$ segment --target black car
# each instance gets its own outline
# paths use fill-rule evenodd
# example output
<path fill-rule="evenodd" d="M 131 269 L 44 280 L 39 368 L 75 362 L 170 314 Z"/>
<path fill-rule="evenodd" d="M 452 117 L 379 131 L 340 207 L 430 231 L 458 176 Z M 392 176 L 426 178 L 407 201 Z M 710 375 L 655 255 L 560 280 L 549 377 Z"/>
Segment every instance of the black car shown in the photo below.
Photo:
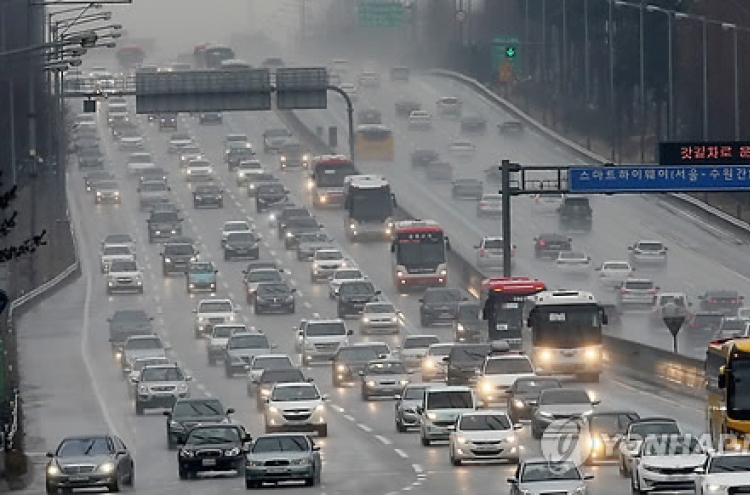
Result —
<path fill-rule="evenodd" d="M 413 167 L 429 165 L 431 163 L 439 160 L 439 153 L 433 150 L 427 149 L 416 149 L 411 154 L 411 164 Z"/>
<path fill-rule="evenodd" d="M 89 173 L 85 175 L 84 180 L 85 187 L 87 192 L 90 192 L 94 190 L 94 184 L 99 181 L 115 180 L 117 178 L 110 171 L 102 170 L 96 170 Z"/>
<path fill-rule="evenodd" d="M 255 294 L 254 303 L 254 311 L 256 315 L 271 312 L 279 312 L 293 314 L 295 311 L 295 297 L 296 289 L 291 287 L 285 282 L 275 282 L 273 283 L 262 283 L 258 284 Z"/>
<path fill-rule="evenodd" d="M 279 163 L 282 170 L 287 168 L 308 167 L 313 156 L 298 142 L 290 141 L 281 146 L 279 150 Z"/>
<path fill-rule="evenodd" d="M 454 320 L 459 303 L 468 299 L 462 289 L 453 287 L 429 287 L 425 292 L 422 298 L 420 298 L 420 325 L 427 328 L 437 322 L 451 322 Z"/>
<path fill-rule="evenodd" d="M 720 327 L 725 314 L 718 311 L 696 311 L 689 314 L 682 326 L 682 334 L 687 338 L 708 340 Z"/>
<path fill-rule="evenodd" d="M 163 114 L 159 116 L 158 122 L 159 130 L 162 131 L 170 129 L 171 130 L 177 130 L 178 126 L 177 121 L 177 114 Z"/>
<path fill-rule="evenodd" d="M 320 231 L 322 227 L 315 218 L 309 217 L 298 217 L 289 219 L 284 228 L 284 244 L 286 249 L 289 250 L 295 249 L 297 244 L 297 236 L 302 233 L 313 232 Z"/>
<path fill-rule="evenodd" d="M 552 233 L 544 233 L 534 238 L 535 243 L 534 248 L 535 257 L 539 259 L 544 258 L 557 259 L 559 253 L 563 251 L 572 251 L 572 238 L 560 234 Z"/>
<path fill-rule="evenodd" d="M 280 183 L 278 177 L 277 177 L 271 173 L 265 172 L 260 173 L 256 173 L 245 176 L 244 182 L 247 192 L 247 196 L 252 198 L 256 197 L 257 189 L 259 185 L 267 183 Z"/>
<path fill-rule="evenodd" d="M 204 112 L 199 114 L 199 124 L 221 124 L 223 121 L 223 115 L 219 112 Z"/>
<path fill-rule="evenodd" d="M 719 312 L 727 316 L 733 316 L 737 314 L 737 310 L 743 306 L 744 297 L 734 290 L 711 290 L 700 296 L 700 309 L 704 311 L 712 311 Z"/>
<path fill-rule="evenodd" d="M 159 240 L 166 240 L 173 236 L 182 234 L 182 219 L 177 212 L 152 212 L 148 220 L 147 218 L 149 243 L 153 243 Z"/>
<path fill-rule="evenodd" d="M 469 385 L 475 383 L 478 375 L 478 370 L 480 370 L 487 356 L 491 354 L 492 349 L 490 344 L 455 344 L 451 349 L 448 355 L 443 359 L 447 364 L 446 379 L 447 385 L 451 386 L 458 385 Z"/>
<path fill-rule="evenodd" d="M 508 414 L 512 422 L 516 423 L 522 420 L 530 420 L 532 415 L 532 410 L 536 407 L 539 394 L 542 390 L 553 388 L 562 388 L 562 384 L 557 378 L 549 377 L 526 377 L 517 379 L 508 391 L 507 408 Z"/>
<path fill-rule="evenodd" d="M 120 438 L 114 435 L 89 435 L 64 438 L 55 451 L 47 453 L 49 461 L 46 467 L 46 494 L 54 494 L 61 490 L 65 493 L 71 493 L 73 489 L 90 488 L 105 488 L 110 492 L 119 492 L 122 486 L 133 486 L 135 478 L 135 469 L 133 456 Z"/>
<path fill-rule="evenodd" d="M 109 324 L 109 340 L 113 352 L 117 354 L 122 352 L 122 348 L 125 342 L 129 337 L 137 335 L 150 335 L 155 333 L 152 325 L 153 317 L 149 316 L 144 310 L 128 309 L 126 310 L 117 310 L 107 321 Z"/>
<path fill-rule="evenodd" d="M 522 123 L 519 121 L 508 121 L 498 124 L 498 132 L 501 134 L 513 136 L 517 136 L 523 133 L 524 128 Z"/>
<path fill-rule="evenodd" d="M 255 189 L 255 200 L 256 211 L 260 213 L 270 208 L 279 203 L 287 201 L 289 191 L 280 183 L 276 182 L 269 182 L 265 183 L 258 183 Z"/>
<path fill-rule="evenodd" d="M 460 129 L 462 133 L 469 134 L 481 134 L 486 133 L 487 121 L 484 117 L 478 116 L 466 116 L 461 119 L 460 125 Z"/>
<path fill-rule="evenodd" d="M 455 316 L 453 322 L 453 329 L 454 341 L 460 343 L 479 343 L 482 339 L 482 330 L 487 330 L 487 323 L 480 318 L 481 310 L 479 304 L 475 301 L 462 301 L 457 305 Z"/>
<path fill-rule="evenodd" d="M 225 160 L 230 171 L 234 171 L 241 161 L 255 158 L 255 153 L 250 143 L 244 142 L 235 142 L 225 151 Z"/>
<path fill-rule="evenodd" d="M 230 414 L 235 413 L 233 408 L 226 409 L 218 399 L 210 398 L 188 398 L 186 399 L 178 399 L 170 411 L 163 411 L 166 418 L 166 432 L 168 449 L 173 449 L 179 444 L 184 443 L 190 430 L 199 424 L 228 422 Z"/>
<path fill-rule="evenodd" d="M 586 460 L 586 464 L 592 464 L 597 461 L 616 459 L 620 440 L 626 435 L 628 426 L 633 422 L 640 420 L 640 415 L 634 411 L 626 410 L 598 410 L 583 415 L 590 440 L 590 448 L 589 455 Z"/>
<path fill-rule="evenodd" d="M 212 184 L 202 185 L 197 186 L 193 193 L 193 204 L 194 208 L 199 208 L 209 206 L 213 206 L 219 208 L 223 208 L 224 204 L 224 191 L 219 186 Z"/>
<path fill-rule="evenodd" d="M 160 167 L 151 167 L 141 171 L 138 175 L 139 183 L 150 181 L 161 181 L 168 182 L 168 176 L 167 171 Z"/>
<path fill-rule="evenodd" d="M 259 259 L 259 244 L 261 237 L 256 233 L 249 231 L 243 232 L 232 232 L 227 236 L 223 245 L 224 256 L 224 260 L 227 261 L 238 259 Z"/>
<path fill-rule="evenodd" d="M 565 196 L 562 203 L 558 209 L 559 226 L 563 229 L 572 229 L 577 230 L 590 231 L 592 227 L 593 214 L 588 197 L 572 196 Z"/>
<path fill-rule="evenodd" d="M 359 380 L 359 372 L 364 370 L 367 363 L 380 357 L 375 349 L 376 348 L 358 345 L 353 346 L 341 346 L 332 361 L 332 382 L 335 387 L 340 387 L 345 383 L 351 383 Z"/>
<path fill-rule="evenodd" d="M 265 405 L 263 399 L 268 398 L 275 384 L 282 383 L 297 383 L 307 381 L 312 381 L 312 379 L 306 379 L 300 368 L 281 368 L 277 369 L 271 368 L 267 368 L 262 372 L 255 388 L 249 386 L 250 380 L 247 385 L 248 396 L 254 393 L 257 395 L 257 407 L 258 411 L 263 411 Z"/>
<path fill-rule="evenodd" d="M 310 212 L 306 208 L 294 206 L 282 210 L 277 216 L 278 236 L 278 240 L 283 240 L 287 224 L 291 219 L 301 217 L 311 217 Z"/>
<path fill-rule="evenodd" d="M 197 425 L 189 432 L 178 452 L 178 466 L 179 478 L 183 480 L 195 477 L 198 472 L 236 471 L 239 476 L 244 472 L 245 453 L 247 452 L 248 445 L 252 440 L 241 425 L 232 424 Z"/>
<path fill-rule="evenodd" d="M 364 280 L 343 281 L 339 287 L 337 301 L 337 312 L 338 318 L 345 318 L 348 316 L 357 316 L 361 314 L 365 305 L 369 302 L 377 301 L 380 293 L 370 281 Z"/>
<path fill-rule="evenodd" d="M 453 180 L 451 191 L 451 197 L 454 199 L 467 199 L 480 200 L 482 197 L 484 192 L 483 187 L 483 183 L 477 179 L 467 178 Z"/>
<path fill-rule="evenodd" d="M 257 260 L 255 261 L 251 261 L 247 266 L 242 272 L 243 274 L 247 274 L 254 270 L 261 269 L 265 269 L 269 268 L 278 270 L 279 268 L 278 264 L 274 261 L 270 260 Z"/>
<path fill-rule="evenodd" d="M 78 163 L 80 169 L 93 168 L 102 168 L 104 165 L 104 156 L 102 152 L 98 147 L 94 148 L 84 148 L 77 151 Z"/>
<path fill-rule="evenodd" d="M 168 276 L 175 273 L 182 274 L 186 273 L 189 263 L 196 260 L 199 253 L 196 249 L 192 242 L 183 242 L 181 240 L 170 239 L 164 246 L 164 250 L 161 254 L 163 275 Z"/>
<path fill-rule="evenodd" d="M 406 118 L 410 116 L 413 111 L 421 110 L 421 105 L 419 102 L 408 100 L 400 100 L 395 103 L 395 112 L 397 117 Z"/>

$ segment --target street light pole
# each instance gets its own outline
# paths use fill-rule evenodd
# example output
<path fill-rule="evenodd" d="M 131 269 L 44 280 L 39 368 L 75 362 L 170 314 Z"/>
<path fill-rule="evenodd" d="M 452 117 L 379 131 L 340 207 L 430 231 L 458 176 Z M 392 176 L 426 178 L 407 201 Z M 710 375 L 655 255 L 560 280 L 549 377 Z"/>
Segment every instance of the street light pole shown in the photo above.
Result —
<path fill-rule="evenodd" d="M 546 82 L 547 78 L 547 65 L 546 61 L 547 49 L 547 41 L 546 18 L 546 0 L 542 0 L 542 60 L 542 82 Z"/>
<path fill-rule="evenodd" d="M 726 30 L 733 29 L 733 48 L 734 70 L 734 139 L 738 142 L 740 131 L 740 122 L 739 83 L 739 66 L 738 43 L 738 29 L 735 24 L 725 23 L 721 23 L 722 29 Z"/>
<path fill-rule="evenodd" d="M 702 23 L 702 42 L 703 48 L 702 52 L 703 66 L 703 141 L 708 141 L 708 124 L 709 120 L 708 113 L 708 77 L 707 66 L 708 62 L 707 49 L 707 17 L 701 17 Z"/>
<path fill-rule="evenodd" d="M 641 0 L 639 12 L 639 23 L 640 27 L 639 31 L 640 59 L 640 92 L 641 118 L 640 159 L 641 163 L 645 163 L 645 144 L 647 128 L 647 109 L 646 100 L 645 77 L 645 44 L 644 39 L 645 35 L 644 16 L 645 12 L 644 9 L 645 5 L 644 0 Z"/>
<path fill-rule="evenodd" d="M 585 97 L 586 105 L 590 104 L 590 64 L 589 31 L 588 19 L 589 15 L 588 8 L 588 0 L 583 0 L 584 12 L 584 66 L 585 88 Z"/>
<path fill-rule="evenodd" d="M 609 0 L 608 21 L 608 37 L 609 67 L 610 105 L 611 117 L 610 124 L 612 128 L 612 146 L 611 159 L 614 164 L 616 161 L 617 137 L 617 123 L 615 86 L 614 63 L 615 52 L 614 49 L 614 17 L 613 13 L 614 5 L 614 0 Z"/>

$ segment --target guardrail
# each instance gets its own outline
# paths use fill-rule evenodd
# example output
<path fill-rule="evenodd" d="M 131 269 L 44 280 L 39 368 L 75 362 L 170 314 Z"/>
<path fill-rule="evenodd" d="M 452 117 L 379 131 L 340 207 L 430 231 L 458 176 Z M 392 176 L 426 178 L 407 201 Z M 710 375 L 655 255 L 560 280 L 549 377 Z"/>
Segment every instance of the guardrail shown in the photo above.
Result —
<path fill-rule="evenodd" d="M 537 131 L 577 154 L 583 159 L 591 163 L 605 164 L 611 161 L 570 140 L 548 128 L 507 100 L 503 98 L 477 80 L 456 72 L 442 69 L 430 69 L 423 72 L 424 74 L 450 79 L 467 85 L 511 114 L 530 125 Z M 738 229 L 746 233 L 750 233 L 750 224 L 720 210 L 690 195 L 679 193 L 664 193 L 664 195 L 703 211 L 733 228 Z"/>
<path fill-rule="evenodd" d="M 604 352 L 603 359 L 607 366 L 619 375 L 626 375 L 634 379 L 660 387 L 668 387 L 678 392 L 698 397 L 705 397 L 705 381 L 703 361 L 683 356 L 667 351 L 611 336 L 604 336 Z M 467 260 L 455 251 L 451 251 L 448 256 L 451 278 L 475 296 L 479 294 L 482 280 L 486 277 Z M 329 154 L 334 153 L 321 138 L 311 130 L 292 111 L 278 111 L 283 121 L 304 141 L 311 143 L 317 154 Z M 396 212 L 404 218 L 414 218 L 401 205 Z"/>

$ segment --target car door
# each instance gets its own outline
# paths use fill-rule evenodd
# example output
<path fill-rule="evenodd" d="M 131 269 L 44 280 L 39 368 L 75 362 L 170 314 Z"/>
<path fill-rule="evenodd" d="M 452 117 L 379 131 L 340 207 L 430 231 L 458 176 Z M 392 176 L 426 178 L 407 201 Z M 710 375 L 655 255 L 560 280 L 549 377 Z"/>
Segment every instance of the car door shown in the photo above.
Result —
<path fill-rule="evenodd" d="M 322 462 L 319 447 L 317 446 L 312 438 L 308 436 L 308 440 L 313 454 L 314 472 L 316 477 L 318 478 L 321 476 L 322 466 Z"/>
<path fill-rule="evenodd" d="M 113 437 L 112 441 L 118 467 L 118 472 L 121 478 L 126 477 L 131 478 L 132 474 L 132 462 L 129 451 L 122 440 L 118 437 Z M 125 454 L 120 454 L 120 452 L 125 452 Z"/>

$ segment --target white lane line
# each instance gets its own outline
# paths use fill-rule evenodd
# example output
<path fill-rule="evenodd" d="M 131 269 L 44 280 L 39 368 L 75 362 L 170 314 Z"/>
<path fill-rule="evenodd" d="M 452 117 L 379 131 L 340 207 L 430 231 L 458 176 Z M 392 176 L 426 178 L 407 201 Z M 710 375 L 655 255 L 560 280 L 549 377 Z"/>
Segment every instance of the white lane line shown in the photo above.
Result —
<path fill-rule="evenodd" d="M 421 465 L 417 464 L 412 464 L 412 468 L 414 469 L 415 473 L 420 474 L 418 473 L 423 473 L 424 471 Z"/>
<path fill-rule="evenodd" d="M 313 317 L 316 319 L 319 319 L 320 318 L 320 314 L 316 312 L 317 313 L 313 313 Z"/>
<path fill-rule="evenodd" d="M 303 295 L 302 291 L 298 290 L 296 293 L 297 296 L 300 297 L 304 297 L 304 293 Z"/>
<path fill-rule="evenodd" d="M 233 302 L 235 301 L 235 297 L 233 292 L 231 291 L 229 291 L 228 296 L 229 294 L 229 299 L 233 301 Z"/>
<path fill-rule="evenodd" d="M 389 439 L 383 436 L 379 435 L 375 435 L 375 438 L 385 445 L 391 445 L 392 443 L 393 442 Z"/>
<path fill-rule="evenodd" d="M 364 424 L 360 423 L 358 423 L 357 426 L 364 431 L 368 433 L 370 433 L 373 431 L 372 428 Z"/>
<path fill-rule="evenodd" d="M 303 304 L 305 307 L 309 309 L 312 308 L 312 304 L 308 301 L 304 301 Z"/>
<path fill-rule="evenodd" d="M 405 458 L 409 458 L 408 454 L 404 451 L 401 449 L 396 448 L 394 450 L 398 456 L 399 455 L 402 458 L 407 459 Z"/>
<path fill-rule="evenodd" d="M 355 419 L 352 415 L 346 414 L 343 417 L 348 420 L 351 421 L 355 421 Z"/>
<path fill-rule="evenodd" d="M 295 286 L 295 288 L 298 284 L 296 280 L 295 279 L 291 279 L 290 281 L 291 285 Z"/>
<path fill-rule="evenodd" d="M 331 407 L 335 410 L 340 413 L 342 413 L 346 410 L 342 407 L 337 405 L 332 405 Z"/>
<path fill-rule="evenodd" d="M 205 393 L 206 389 L 205 385 L 201 383 L 198 383 L 196 386 L 197 389 Z"/>

